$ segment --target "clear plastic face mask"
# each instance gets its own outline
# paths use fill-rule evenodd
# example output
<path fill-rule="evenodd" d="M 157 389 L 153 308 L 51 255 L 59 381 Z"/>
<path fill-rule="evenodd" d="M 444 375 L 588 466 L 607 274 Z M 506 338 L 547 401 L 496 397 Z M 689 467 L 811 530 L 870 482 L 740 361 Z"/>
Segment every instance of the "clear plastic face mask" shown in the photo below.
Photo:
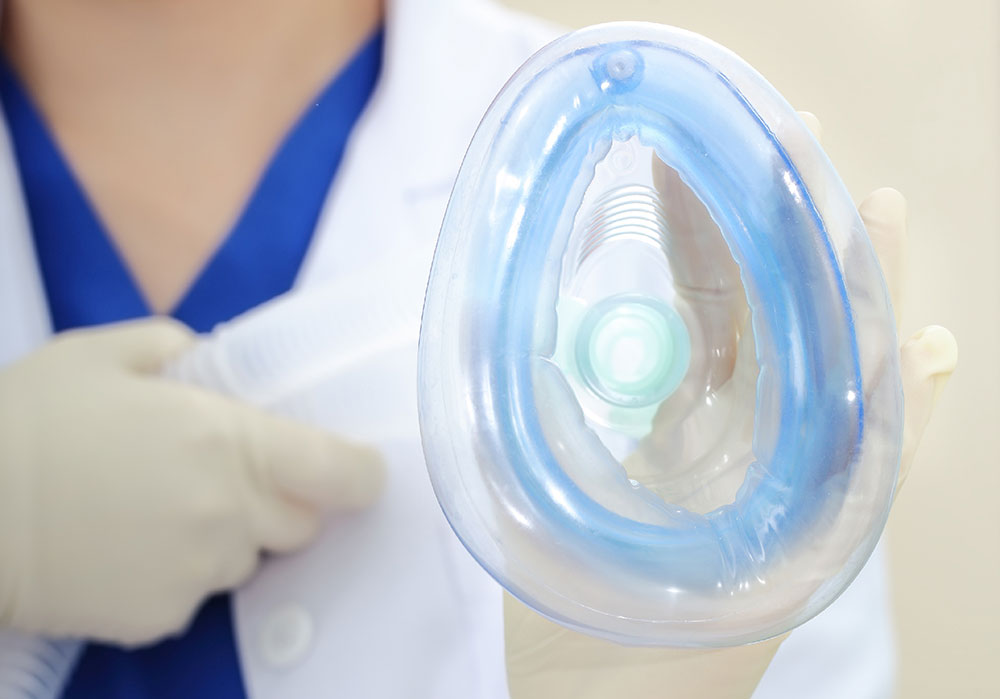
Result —
<path fill-rule="evenodd" d="M 897 476 L 903 413 L 893 317 L 879 268 L 853 203 L 830 163 L 793 110 L 765 80 L 734 54 L 697 35 L 662 26 L 630 23 L 592 27 L 561 38 L 532 57 L 508 82 L 482 121 L 459 173 L 438 243 L 423 313 L 419 362 L 420 419 L 425 452 L 435 492 L 456 533 L 483 567 L 518 598 L 561 624 L 618 641 L 646 645 L 717 646 L 757 641 L 786 631 L 816 615 L 843 591 L 867 560 L 884 526 Z"/>

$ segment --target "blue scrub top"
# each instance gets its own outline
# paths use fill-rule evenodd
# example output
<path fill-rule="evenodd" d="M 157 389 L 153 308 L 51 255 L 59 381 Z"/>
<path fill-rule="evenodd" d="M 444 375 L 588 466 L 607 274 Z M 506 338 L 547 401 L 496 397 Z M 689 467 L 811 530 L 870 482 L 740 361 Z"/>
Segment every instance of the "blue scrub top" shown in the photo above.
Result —
<path fill-rule="evenodd" d="M 170 314 L 200 333 L 290 289 L 309 244 L 325 197 L 341 159 L 350 132 L 374 88 L 380 70 L 383 32 L 377 31 L 314 100 L 277 149 L 235 225 Z M 27 92 L 7 62 L 0 58 L 0 96 L 14 148 L 54 331 L 148 316 L 151 312 L 133 278 Z M 134 651 L 97 643 L 88 645 L 62 696 L 67 699 L 169 699 L 233 699 L 245 696 L 233 626 L 230 594 L 210 597 L 183 635 Z"/>

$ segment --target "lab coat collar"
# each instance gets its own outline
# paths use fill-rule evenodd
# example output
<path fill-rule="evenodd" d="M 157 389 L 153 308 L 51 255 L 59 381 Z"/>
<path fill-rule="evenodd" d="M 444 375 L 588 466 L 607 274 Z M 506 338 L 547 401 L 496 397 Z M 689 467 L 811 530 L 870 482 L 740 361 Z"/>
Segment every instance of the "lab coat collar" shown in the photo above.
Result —
<path fill-rule="evenodd" d="M 389 0 L 382 82 L 380 89 L 382 101 L 374 106 L 378 109 L 384 138 L 391 146 L 395 167 L 404 172 L 402 179 L 413 190 L 420 190 L 437 181 L 454 178 L 455 134 L 450 132 L 448 121 L 455 116 L 448 108 L 463 102 L 462 93 L 475 88 L 469 84 L 476 77 L 475 62 L 483 58 L 470 51 L 467 17 L 477 15 L 490 5 L 480 0 Z"/>
<path fill-rule="evenodd" d="M 450 186 L 477 124 L 499 89 L 526 57 L 563 31 L 534 18 L 529 20 L 491 0 L 389 0 L 385 56 L 379 102 L 375 106 L 383 112 L 386 142 L 393 143 L 395 165 L 406 173 L 404 179 L 410 190 L 422 189 L 445 180 Z M 512 46 L 517 40 L 526 41 L 522 47 Z"/>
<path fill-rule="evenodd" d="M 414 238 L 426 236 L 427 226 L 415 223 L 427 216 L 437 216 L 432 228 L 436 232 L 443 208 L 467 146 L 482 115 L 497 90 L 525 56 L 518 50 L 500 50 L 510 32 L 510 13 L 485 0 L 389 0 L 382 75 L 363 116 L 356 125 L 318 223 L 316 237 L 301 270 L 297 285 L 310 284 L 337 277 L 384 257 L 388 249 L 432 249 L 434 241 Z M 489 54 L 491 41 L 498 55 Z"/>
<path fill-rule="evenodd" d="M 37 262 L 19 175 L 8 129 L 0 116 L 0 367 L 15 360 L 43 343 L 52 332 L 44 290 Z"/>

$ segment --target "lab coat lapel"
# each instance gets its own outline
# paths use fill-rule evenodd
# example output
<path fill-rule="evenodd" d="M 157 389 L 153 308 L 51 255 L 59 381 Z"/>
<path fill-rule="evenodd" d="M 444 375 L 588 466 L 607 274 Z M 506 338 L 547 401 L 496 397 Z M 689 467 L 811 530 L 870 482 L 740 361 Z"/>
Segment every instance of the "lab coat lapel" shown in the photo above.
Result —
<path fill-rule="evenodd" d="M 410 215 L 411 206 L 420 208 L 426 199 L 446 196 L 469 138 L 455 138 L 447 109 L 443 109 L 439 80 L 433 78 L 445 69 L 455 73 L 461 87 L 461 69 L 447 65 L 452 52 L 448 50 L 456 6 L 453 1 L 417 0 L 397 0 L 389 3 L 382 75 L 367 108 L 355 128 L 318 223 L 316 235 L 299 276 L 300 285 L 336 277 L 386 255 L 395 248 L 424 244 L 432 246 L 435 240 L 413 241 L 414 223 Z M 440 52 L 428 53 L 430 46 L 442 47 Z"/>
<path fill-rule="evenodd" d="M 6 124 L 0 124 L 0 366 L 9 363 L 38 346 L 52 333 L 43 286 L 36 258 L 15 158 Z"/>
<path fill-rule="evenodd" d="M 298 279 L 302 285 L 328 279 L 391 252 L 396 246 L 433 246 L 450 189 L 477 124 L 501 85 L 530 53 L 558 34 L 556 28 L 534 21 L 529 25 L 520 17 L 481 0 L 389 0 L 384 61 L 379 84 L 353 134 L 321 216 L 314 242 Z M 424 215 L 436 217 L 428 229 Z"/>
<path fill-rule="evenodd" d="M 43 344 L 52 332 L 44 289 L 36 257 L 16 161 L 7 127 L 0 116 L 0 368 Z M 11 629 L 0 629 L 0 696 L 20 696 L 45 697 L 53 695 L 76 660 L 82 644 L 74 640 L 52 640 Z"/>

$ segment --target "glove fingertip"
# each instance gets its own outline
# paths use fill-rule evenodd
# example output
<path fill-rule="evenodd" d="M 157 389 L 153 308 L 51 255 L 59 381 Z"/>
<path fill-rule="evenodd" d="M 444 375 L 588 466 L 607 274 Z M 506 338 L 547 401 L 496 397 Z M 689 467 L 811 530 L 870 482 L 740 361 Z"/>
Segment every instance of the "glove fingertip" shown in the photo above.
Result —
<path fill-rule="evenodd" d="M 356 510 L 371 504 L 383 490 L 385 478 L 385 467 L 380 454 L 374 449 L 346 442 L 314 429 L 303 427 L 295 442 L 296 448 L 282 450 L 273 456 L 276 460 L 272 466 L 273 479 L 277 487 L 291 497 L 325 510 Z"/>
<path fill-rule="evenodd" d="M 958 344 L 954 336 L 948 329 L 938 325 L 930 325 L 920 330 L 912 336 L 902 347 L 903 362 L 915 367 L 922 378 L 937 377 L 947 378 L 955 369 L 958 359 Z"/>
<path fill-rule="evenodd" d="M 330 438 L 325 452 L 323 465 L 317 470 L 316 487 L 302 496 L 319 505 L 338 510 L 357 510 L 372 504 L 382 492 L 385 482 L 385 465 L 379 452 L 372 448 L 351 444 Z"/>
<path fill-rule="evenodd" d="M 381 494 L 385 488 L 386 478 L 386 466 L 383 458 L 377 450 L 365 447 L 358 449 L 358 454 L 354 463 L 361 474 L 355 481 L 355 487 L 352 499 L 356 506 L 363 507 L 372 504 Z"/>
<path fill-rule="evenodd" d="M 905 222 L 908 206 L 905 196 L 898 190 L 892 187 L 881 187 L 871 192 L 861 203 L 858 208 L 863 219 L 869 219 L 877 216 L 881 219 L 888 218 Z"/>
<path fill-rule="evenodd" d="M 816 139 L 818 141 L 822 140 L 822 124 L 813 112 L 799 110 L 798 115 L 799 117 Z"/>
<path fill-rule="evenodd" d="M 165 363 L 179 355 L 194 344 L 196 335 L 182 323 L 172 318 L 159 316 L 150 318 L 122 322 L 105 327 L 83 330 L 97 339 L 94 349 L 114 361 L 139 372 L 158 372 Z"/>
<path fill-rule="evenodd" d="M 931 382 L 931 404 L 935 403 L 957 365 L 958 357 L 958 344 L 953 334 L 946 328 L 935 324 L 924 328 L 913 335 L 901 348 L 901 361 L 904 372 L 913 374 L 917 380 Z"/>

